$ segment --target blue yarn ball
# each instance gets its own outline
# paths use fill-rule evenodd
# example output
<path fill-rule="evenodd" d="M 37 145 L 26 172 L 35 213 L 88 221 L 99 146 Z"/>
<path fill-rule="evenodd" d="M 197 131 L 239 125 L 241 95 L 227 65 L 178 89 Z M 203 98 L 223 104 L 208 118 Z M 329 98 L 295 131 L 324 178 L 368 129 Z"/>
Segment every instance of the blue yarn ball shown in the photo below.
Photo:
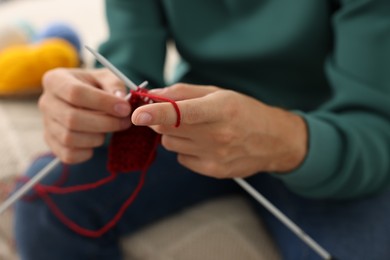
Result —
<path fill-rule="evenodd" d="M 61 38 L 67 41 L 73 45 L 80 53 L 81 49 L 81 41 L 79 36 L 75 29 L 71 27 L 71 26 L 65 23 L 61 22 L 56 22 L 50 24 L 45 28 L 37 35 L 37 39 L 38 41 L 43 40 L 49 38 Z"/>

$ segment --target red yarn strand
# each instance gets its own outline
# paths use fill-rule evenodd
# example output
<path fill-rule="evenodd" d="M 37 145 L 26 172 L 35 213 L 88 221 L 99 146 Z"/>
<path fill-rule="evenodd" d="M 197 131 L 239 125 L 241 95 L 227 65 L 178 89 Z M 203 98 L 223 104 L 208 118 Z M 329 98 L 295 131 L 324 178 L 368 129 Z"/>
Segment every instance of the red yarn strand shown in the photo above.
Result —
<path fill-rule="evenodd" d="M 177 119 L 176 122 L 175 127 L 179 127 L 181 123 L 181 113 L 179 108 L 177 104 L 174 100 L 160 96 L 154 95 L 147 92 L 131 91 L 135 95 L 148 98 L 154 101 L 158 101 L 167 102 L 171 103 L 174 108 L 177 115 Z"/>
<path fill-rule="evenodd" d="M 82 227 L 67 217 L 55 203 L 49 194 L 61 194 L 61 195 L 90 190 L 98 188 L 116 179 L 117 173 L 113 171 L 110 171 L 110 175 L 102 179 L 92 183 L 83 184 L 66 187 L 61 187 L 67 180 L 69 173 L 68 166 L 64 165 L 62 174 L 61 175 L 54 185 L 46 185 L 38 184 L 33 187 L 37 194 L 25 196 L 25 200 L 31 200 L 38 196 L 46 203 L 50 210 L 63 224 L 76 233 L 80 235 L 93 238 L 97 238 L 102 236 L 118 223 L 127 209 L 133 202 L 136 198 L 144 185 L 147 172 L 155 157 L 155 152 L 160 142 L 160 138 L 155 138 L 154 139 L 153 145 L 150 146 L 151 150 L 145 152 L 148 152 L 146 159 L 142 164 L 140 177 L 137 185 L 131 194 L 121 206 L 116 214 L 104 226 L 97 230 L 92 230 Z M 167 98 L 154 95 L 147 93 L 147 90 L 139 88 L 137 91 L 131 91 L 132 95 L 130 103 L 137 106 L 148 103 L 150 100 L 155 101 L 170 102 L 173 106 L 177 115 L 177 119 L 175 127 L 179 127 L 181 122 L 181 114 L 178 106 L 176 102 Z M 20 181 L 25 182 L 30 179 L 27 177 L 23 177 Z M 115 162 L 109 160 L 108 167 Z M 113 160 L 117 159 L 111 156 L 109 159 Z M 123 166 L 119 168 L 123 170 Z M 112 152 L 116 151 L 110 150 Z"/>
<path fill-rule="evenodd" d="M 44 190 L 46 193 L 59 194 L 65 194 L 75 192 L 85 191 L 98 188 L 112 181 L 116 178 L 117 174 L 110 174 L 109 176 L 93 183 L 84 184 L 82 185 L 78 185 L 67 187 L 61 187 L 42 185 L 37 185 L 41 188 L 38 189 Z"/>
<path fill-rule="evenodd" d="M 144 184 L 147 171 L 142 171 L 139 182 L 133 192 L 130 196 L 124 203 L 114 217 L 106 224 L 101 228 L 97 230 L 91 230 L 84 228 L 77 224 L 66 216 L 58 207 L 45 191 L 44 189 L 35 189 L 40 196 L 46 203 L 53 214 L 66 226 L 76 233 L 84 236 L 94 238 L 98 238 L 102 236 L 114 226 L 117 224 L 127 209 L 135 199 L 141 190 Z"/>

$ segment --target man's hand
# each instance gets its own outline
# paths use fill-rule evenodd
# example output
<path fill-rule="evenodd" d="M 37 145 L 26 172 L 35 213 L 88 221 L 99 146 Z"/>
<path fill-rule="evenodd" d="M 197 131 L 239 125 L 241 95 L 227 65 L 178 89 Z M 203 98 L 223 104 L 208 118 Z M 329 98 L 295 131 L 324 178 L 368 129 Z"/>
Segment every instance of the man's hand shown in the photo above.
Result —
<path fill-rule="evenodd" d="M 121 81 L 115 77 L 112 73 L 105 69 L 96 70 L 66 69 L 56 69 L 49 72 L 44 76 L 43 83 L 44 91 L 39 101 L 39 106 L 43 115 L 45 131 L 45 140 L 55 155 L 59 157 L 64 163 L 78 163 L 87 160 L 92 156 L 93 148 L 100 146 L 104 143 L 105 134 L 109 132 L 116 131 L 128 128 L 131 124 L 128 116 L 131 110 L 130 105 L 122 98 L 125 94 L 125 88 Z"/>
<path fill-rule="evenodd" d="M 132 122 L 136 125 L 144 125 L 149 126 L 162 135 L 162 145 L 168 150 L 178 153 L 178 161 L 184 166 L 198 173 L 218 178 L 245 177 L 262 171 L 273 172 L 288 172 L 299 166 L 303 161 L 307 152 L 307 131 L 305 122 L 300 116 L 277 108 L 268 106 L 248 96 L 232 91 L 210 86 L 199 86 L 183 84 L 177 84 L 168 88 L 152 90 L 152 93 L 176 100 L 181 112 L 181 124 L 179 128 L 174 127 L 178 116 L 170 103 L 156 103 L 142 106 L 135 110 L 132 116 Z"/>

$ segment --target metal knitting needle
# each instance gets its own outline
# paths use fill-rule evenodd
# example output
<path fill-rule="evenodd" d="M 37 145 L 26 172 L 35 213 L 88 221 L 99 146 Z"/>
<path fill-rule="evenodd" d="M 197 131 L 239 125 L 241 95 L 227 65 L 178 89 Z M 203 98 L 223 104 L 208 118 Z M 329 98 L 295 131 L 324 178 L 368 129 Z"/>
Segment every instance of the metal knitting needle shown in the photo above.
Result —
<path fill-rule="evenodd" d="M 5 201 L 0 206 L 0 215 L 6 211 L 6 209 L 12 205 L 18 200 L 22 197 L 36 184 L 46 176 L 56 167 L 60 164 L 60 160 L 57 158 L 55 158 L 48 164 L 37 174 L 33 177 L 19 189 L 14 193 Z"/>
<path fill-rule="evenodd" d="M 124 82 L 127 87 L 131 90 L 135 91 L 139 88 L 143 88 L 147 86 L 148 85 L 148 81 L 144 81 L 143 83 L 138 86 L 131 80 L 127 77 L 119 70 L 109 61 L 103 56 L 99 53 L 90 47 L 89 46 L 85 46 L 85 47 L 102 65 L 108 69 L 115 75 Z M 131 96 L 130 92 L 124 99 L 129 100 Z"/>
<path fill-rule="evenodd" d="M 262 205 L 269 211 L 304 242 L 316 252 L 324 259 L 328 260 L 332 259 L 332 255 L 328 252 L 315 241 L 308 235 L 298 226 L 277 208 L 268 200 L 261 194 L 251 186 L 248 182 L 241 178 L 234 178 L 233 180 L 252 196 L 256 200 Z"/>
<path fill-rule="evenodd" d="M 46 176 L 56 167 L 60 165 L 61 160 L 60 162 L 59 158 L 55 158 L 48 164 L 32 178 L 20 188 L 16 191 L 6 200 L 0 205 L 0 216 L 11 206 L 18 200 L 26 194 L 31 188 L 42 180 Z M 101 55 L 88 46 L 84 46 L 96 57 L 96 59 L 100 62 L 106 67 L 111 70 L 114 74 L 124 82 L 127 87 L 133 90 L 137 90 L 139 88 L 143 88 L 147 86 L 148 82 L 146 81 L 137 87 L 136 85 L 117 69 L 106 59 Z M 131 93 L 124 98 L 127 100 L 131 97 Z"/>
<path fill-rule="evenodd" d="M 331 255 L 317 243 L 300 228 L 270 202 L 247 182 L 241 178 L 234 178 L 235 183 L 236 182 L 256 200 L 262 205 L 294 233 L 303 241 L 316 252 L 324 259 L 332 259 Z M 106 59 L 101 55 L 89 47 L 87 45 L 86 47 L 96 58 L 99 62 L 110 70 L 122 80 L 131 89 L 136 85 L 129 79 L 123 74 L 113 65 Z"/>
<path fill-rule="evenodd" d="M 138 86 L 140 88 L 144 88 L 148 85 L 148 81 L 145 81 Z M 132 93 L 131 92 L 125 96 L 125 100 L 129 100 L 131 97 Z"/>
<path fill-rule="evenodd" d="M 86 49 L 93 54 L 96 59 L 103 65 L 107 68 L 114 74 L 123 81 L 128 88 L 135 91 L 138 89 L 137 85 L 128 78 L 112 64 L 104 57 L 96 51 L 94 50 L 90 47 L 89 46 L 85 46 Z"/>

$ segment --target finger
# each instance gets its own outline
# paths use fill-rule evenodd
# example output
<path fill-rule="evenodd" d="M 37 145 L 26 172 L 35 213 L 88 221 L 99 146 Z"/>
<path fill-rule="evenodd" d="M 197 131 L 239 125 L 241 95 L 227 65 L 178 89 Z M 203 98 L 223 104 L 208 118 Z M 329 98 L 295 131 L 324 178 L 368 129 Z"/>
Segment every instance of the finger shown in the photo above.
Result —
<path fill-rule="evenodd" d="M 83 162 L 88 160 L 92 157 L 93 153 L 93 149 L 83 149 L 66 147 L 62 145 L 52 136 L 47 132 L 45 132 L 45 139 L 51 150 L 61 161 L 67 164 L 74 164 Z"/>
<path fill-rule="evenodd" d="M 94 79 L 100 86 L 101 88 L 107 92 L 116 95 L 114 96 L 122 97 L 122 98 L 126 96 L 127 90 L 125 84 L 116 76 L 110 71 L 107 69 L 99 69 L 101 70 L 96 70 L 90 75 L 95 78 Z"/>
<path fill-rule="evenodd" d="M 83 73 L 79 72 L 75 73 L 79 76 L 76 77 L 74 72 L 61 69 L 57 69 L 45 74 L 43 81 L 44 88 L 58 98 L 74 106 L 81 107 L 86 109 L 100 111 L 116 116 L 126 116 L 130 114 L 131 108 L 127 101 L 103 90 L 98 88 L 96 82 L 91 77 L 89 84 L 79 79 Z M 84 75 L 85 78 L 88 77 Z"/>
<path fill-rule="evenodd" d="M 47 116 L 55 120 L 67 129 L 80 132 L 103 133 L 112 132 L 127 129 L 131 124 L 131 123 L 128 117 L 123 118 L 119 118 L 96 112 L 97 111 L 91 111 L 80 108 L 76 108 L 71 106 L 66 103 L 62 102 L 49 102 L 42 106 L 49 106 L 44 108 Z"/>
<path fill-rule="evenodd" d="M 179 101 L 177 103 L 180 113 L 180 119 L 181 123 L 191 125 L 196 124 L 213 122 L 217 120 L 221 117 L 218 113 L 219 110 L 217 106 L 214 102 L 210 102 L 208 96 L 205 97 Z M 132 115 L 132 122 L 136 125 L 175 125 L 178 119 L 178 114 L 171 103 L 155 103 L 142 106 L 136 109 Z"/>
<path fill-rule="evenodd" d="M 97 133 L 104 133 L 113 132 L 117 131 L 124 130 L 130 127 L 131 123 L 129 118 L 117 118 L 106 115 L 80 109 L 70 109 L 67 111 L 60 112 L 57 116 L 56 120 L 60 123 L 65 127 L 71 130 L 75 131 Z"/>
<path fill-rule="evenodd" d="M 62 145 L 66 147 L 75 148 L 95 148 L 100 146 L 104 144 L 105 136 L 104 134 L 96 133 L 87 133 L 71 131 L 65 128 L 60 124 L 56 121 L 52 120 L 45 120 L 46 129 L 50 129 L 51 135 Z"/>
<path fill-rule="evenodd" d="M 180 154 L 195 155 L 199 153 L 199 152 L 194 144 L 190 139 L 177 137 L 173 136 L 163 135 L 161 139 L 161 143 L 164 148 L 169 151 L 175 152 Z"/>
<path fill-rule="evenodd" d="M 226 178 L 228 177 L 228 173 L 221 165 L 214 161 L 210 160 L 206 160 L 206 159 L 195 156 L 184 154 L 179 154 L 178 157 L 178 162 L 185 167 L 193 171 L 206 176 L 218 178 Z"/>
<path fill-rule="evenodd" d="M 80 69 L 69 69 L 75 77 L 81 81 L 87 84 L 91 84 L 109 93 L 123 98 L 126 94 L 126 87 L 122 81 L 117 77 L 109 70 L 105 68 L 95 69 L 90 70 Z"/>
<path fill-rule="evenodd" d="M 160 95 L 170 99 L 178 101 L 180 100 L 191 99 L 205 96 L 218 90 L 219 88 L 213 86 L 209 86 L 195 85 L 183 83 L 178 83 L 171 86 L 163 88 L 150 90 L 150 94 Z"/>
<path fill-rule="evenodd" d="M 157 133 L 161 134 L 162 135 L 166 135 L 178 137 L 183 138 L 190 138 L 196 133 L 198 133 L 198 131 L 192 127 L 187 125 L 181 125 L 180 128 L 174 126 L 158 125 L 154 125 L 149 127 L 152 129 Z"/>

